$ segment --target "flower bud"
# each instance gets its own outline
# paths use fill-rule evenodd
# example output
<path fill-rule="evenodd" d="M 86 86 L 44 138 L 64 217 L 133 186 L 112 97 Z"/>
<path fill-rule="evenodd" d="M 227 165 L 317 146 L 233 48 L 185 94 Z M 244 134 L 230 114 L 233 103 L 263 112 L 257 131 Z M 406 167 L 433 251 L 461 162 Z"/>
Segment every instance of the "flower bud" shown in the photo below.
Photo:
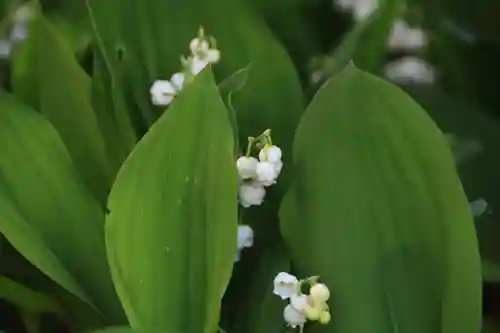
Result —
<path fill-rule="evenodd" d="M 330 296 L 330 292 L 328 288 L 325 284 L 317 283 L 310 288 L 310 295 L 314 302 L 318 303 L 322 303 L 327 302 Z"/>

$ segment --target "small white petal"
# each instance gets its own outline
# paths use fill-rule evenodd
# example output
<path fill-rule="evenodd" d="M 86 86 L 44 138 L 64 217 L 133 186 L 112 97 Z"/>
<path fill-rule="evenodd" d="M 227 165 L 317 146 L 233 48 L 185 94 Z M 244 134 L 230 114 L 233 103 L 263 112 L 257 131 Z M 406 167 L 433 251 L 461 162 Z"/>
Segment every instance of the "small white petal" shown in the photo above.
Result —
<path fill-rule="evenodd" d="M 175 73 L 171 78 L 171 82 L 174 86 L 175 87 L 177 92 L 179 92 L 183 89 L 185 81 L 185 73 L 184 73 L 178 72 L 180 73 Z"/>
<path fill-rule="evenodd" d="M 282 156 L 282 152 L 280 148 L 276 146 L 272 145 L 274 146 L 267 146 L 262 149 L 259 153 L 259 160 L 262 162 L 266 162 L 275 163 L 281 160 Z"/>
<path fill-rule="evenodd" d="M 259 163 L 257 159 L 253 157 L 242 156 L 237 160 L 236 164 L 239 175 L 242 179 L 247 179 L 256 177 L 256 170 L 258 163 Z"/>
<path fill-rule="evenodd" d="M 295 328 L 295 327 L 304 325 L 306 321 L 306 319 L 305 315 L 297 311 L 290 304 L 285 307 L 283 314 L 284 319 L 288 326 Z"/>
<path fill-rule="evenodd" d="M 260 205 L 263 203 L 266 193 L 265 188 L 261 184 L 254 182 L 245 182 L 240 185 L 239 190 L 239 199 L 240 203 L 243 207 L 247 208 L 251 206 Z"/>
<path fill-rule="evenodd" d="M 299 281 L 296 277 L 288 273 L 284 272 L 280 272 L 274 279 L 274 288 L 273 293 L 281 297 L 283 300 L 292 297 L 293 295 L 297 295 L 298 289 L 298 285 Z"/>
<path fill-rule="evenodd" d="M 237 245 L 238 249 L 248 248 L 249 247 L 253 246 L 254 233 L 252 228 L 250 226 L 246 225 L 242 225 L 238 226 L 238 234 Z"/>
<path fill-rule="evenodd" d="M 269 186 L 275 183 L 275 181 L 278 175 L 276 171 L 276 167 L 273 163 L 265 162 L 259 162 L 256 168 L 257 180 L 262 184 L 265 186 Z"/>
<path fill-rule="evenodd" d="M 217 63 L 220 59 L 220 51 L 217 49 L 209 49 L 206 53 L 205 60 L 210 63 L 213 64 Z"/>
<path fill-rule="evenodd" d="M 195 56 L 190 59 L 189 69 L 192 74 L 192 75 L 196 76 L 197 75 L 209 64 L 207 61 L 203 60 L 198 57 Z"/>
<path fill-rule="evenodd" d="M 173 99 L 176 93 L 176 89 L 170 81 L 164 80 L 155 81 L 150 90 L 151 97 L 153 105 L 168 105 Z"/>
<path fill-rule="evenodd" d="M 410 56 L 407 56 L 388 64 L 384 69 L 384 75 L 391 80 L 398 83 L 408 83 L 431 84 L 435 82 L 435 74 L 434 69 L 431 65 L 419 58 Z"/>
<path fill-rule="evenodd" d="M 10 56 L 12 49 L 12 45 L 10 41 L 6 40 L 0 40 L 0 59 L 4 58 L 8 58 Z"/>

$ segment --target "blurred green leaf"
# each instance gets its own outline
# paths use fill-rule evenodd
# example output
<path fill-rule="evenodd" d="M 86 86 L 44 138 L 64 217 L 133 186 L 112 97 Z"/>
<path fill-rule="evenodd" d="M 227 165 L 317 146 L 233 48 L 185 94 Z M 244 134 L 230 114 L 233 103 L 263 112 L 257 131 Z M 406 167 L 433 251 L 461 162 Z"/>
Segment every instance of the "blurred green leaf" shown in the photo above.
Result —
<path fill-rule="evenodd" d="M 500 122 L 480 108 L 475 105 L 465 101 L 460 97 L 450 95 L 437 88 L 409 87 L 404 88 L 425 108 L 441 130 L 448 135 L 452 135 L 461 142 L 469 142 L 477 148 L 476 153 L 458 164 L 458 170 L 463 184 L 470 201 L 480 198 L 484 198 L 492 208 L 494 215 L 500 208 L 500 188 L 492 185 L 500 182 L 500 161 L 498 153 L 498 147 L 500 143 Z"/>
<path fill-rule="evenodd" d="M 78 284 L 66 270 L 57 257 L 23 218 L 16 209 L 14 205 L 9 202 L 2 192 L 0 199 L 0 209 L 1 213 L 0 224 L 2 234 L 31 262 L 53 280 L 74 294 L 82 300 L 92 306 L 92 302 Z M 2 191 L 5 190 L 2 186 Z"/>
<path fill-rule="evenodd" d="M 394 22 L 401 14 L 404 7 L 405 0 L 384 0 L 380 4 L 378 9 L 368 17 L 355 24 L 351 31 L 346 34 L 339 46 L 334 49 L 331 56 L 324 59 L 323 67 L 324 75 L 320 80 L 321 83 L 327 78 L 337 73 L 347 66 L 350 61 L 354 61 L 357 67 L 369 72 L 377 72 L 385 60 L 387 53 L 387 42 Z"/>
<path fill-rule="evenodd" d="M 8 301 L 24 311 L 32 313 L 59 313 L 60 311 L 59 306 L 54 299 L 49 296 L 32 290 L 4 276 L 0 276 L 0 298 Z"/>
<path fill-rule="evenodd" d="M 499 283 L 500 281 L 500 263 L 497 263 L 486 260 L 482 260 L 482 265 L 483 279 L 488 282 L 492 282 Z"/>
<path fill-rule="evenodd" d="M 174 328 L 184 332 L 198 332 L 213 333 L 217 326 L 221 300 L 229 280 L 236 251 L 237 201 L 237 179 L 233 151 L 233 138 L 226 110 L 210 71 L 206 69 L 176 98 L 168 109 L 137 145 L 120 171 L 109 197 L 109 214 L 106 221 L 106 242 L 114 281 L 132 327 Z"/>
<path fill-rule="evenodd" d="M 10 228 L 9 234 L 4 233 L 8 240 L 24 255 L 32 255 L 33 264 L 50 276 L 48 264 L 55 265 L 54 259 L 46 258 L 50 253 L 45 250 L 39 253 L 40 257 L 34 255 L 46 248 L 51 250 L 63 266 L 90 297 L 94 305 L 101 310 L 109 322 L 119 324 L 123 323 L 123 313 L 112 283 L 106 257 L 104 241 L 104 213 L 78 176 L 69 155 L 56 131 L 44 117 L 24 105 L 8 94 L 0 92 L 0 146 L 2 150 L 2 159 L 0 159 L 0 184 L 2 188 L 1 195 L 9 198 L 15 203 L 20 215 L 27 224 L 24 228 L 20 219 L 2 219 L 3 228 Z M 41 260 L 51 260 L 47 264 Z M 70 287 L 71 292 L 75 292 L 75 288 Z M 57 282 L 62 283 L 58 278 Z"/>
<path fill-rule="evenodd" d="M 259 258 L 251 267 L 237 265 L 233 274 L 232 281 L 228 292 L 232 294 L 232 298 L 228 300 L 227 305 L 229 313 L 228 316 L 232 324 L 227 330 L 228 332 L 251 333 L 274 333 L 282 331 L 284 327 L 283 314 L 284 302 L 277 296 L 273 294 L 273 283 L 274 279 L 279 272 L 290 272 L 290 260 L 284 246 L 280 245 L 272 248 L 268 248 L 261 253 L 257 253 Z M 245 255 L 243 260 L 248 259 Z"/>
<path fill-rule="evenodd" d="M 326 327 L 313 327 L 312 332 L 364 333 L 413 332 L 467 333 L 480 331 L 481 321 L 481 277 L 479 253 L 472 218 L 452 158 L 441 133 L 422 108 L 396 87 L 349 65 L 345 70 L 322 87 L 308 108 L 297 130 L 294 145 L 294 164 L 295 182 L 283 201 L 280 213 L 282 231 L 294 265 L 302 276 L 318 275 L 330 287 L 335 319 Z"/>
<path fill-rule="evenodd" d="M 121 84 L 120 73 L 116 64 L 116 59 L 106 59 L 101 52 L 95 50 L 93 54 L 93 71 L 91 87 L 92 95 L 92 104 L 102 134 L 107 148 L 108 157 L 110 161 L 111 173 L 114 177 L 136 143 L 137 139 L 131 120 L 127 105 L 123 93 L 123 88 Z"/>
<path fill-rule="evenodd" d="M 13 81 L 14 93 L 36 110 L 46 115 L 61 136 L 79 172 L 98 198 L 106 194 L 111 182 L 103 137 L 100 133 L 96 117 L 92 109 L 90 94 L 90 79 L 77 62 L 72 51 L 51 24 L 39 14 L 31 26 L 30 35 L 19 58 L 15 59 Z"/>

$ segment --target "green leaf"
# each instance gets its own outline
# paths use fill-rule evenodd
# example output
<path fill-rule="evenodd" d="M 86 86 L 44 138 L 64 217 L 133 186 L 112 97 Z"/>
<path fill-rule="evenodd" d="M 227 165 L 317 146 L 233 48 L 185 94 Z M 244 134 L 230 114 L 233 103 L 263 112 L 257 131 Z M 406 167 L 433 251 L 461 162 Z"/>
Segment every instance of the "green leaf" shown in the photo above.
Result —
<path fill-rule="evenodd" d="M 60 311 L 59 305 L 56 303 L 54 299 L 49 296 L 32 290 L 4 276 L 0 276 L 0 298 L 5 300 L 15 305 L 24 311 L 32 313 L 59 313 Z"/>
<path fill-rule="evenodd" d="M 92 103 L 107 149 L 112 175 L 115 176 L 124 161 L 135 145 L 137 140 L 131 121 L 126 103 L 123 94 L 123 88 L 120 84 L 118 68 L 113 60 L 107 59 L 98 50 L 94 50 L 93 71 L 91 87 L 92 95 Z"/>
<path fill-rule="evenodd" d="M 481 324 L 481 272 L 477 240 L 468 204 L 443 135 L 421 107 L 397 87 L 349 65 L 345 70 L 326 84 L 317 94 L 306 111 L 297 130 L 294 145 L 294 185 L 284 199 L 280 212 L 282 232 L 291 254 L 292 262 L 300 276 L 318 275 L 331 288 L 334 319 L 328 326 L 315 327 L 314 332 L 361 333 L 415 332 L 464 333 L 479 332 Z"/>
<path fill-rule="evenodd" d="M 16 209 L 4 196 L 0 196 L 0 230 L 7 240 L 32 263 L 49 277 L 82 300 L 93 306 L 91 301 L 79 285 L 65 269 L 55 254 L 45 245 L 43 241 L 27 222 L 23 218 Z"/>
<path fill-rule="evenodd" d="M 290 272 L 290 259 L 284 246 L 280 245 L 265 249 L 262 253 L 254 252 L 253 254 L 259 257 L 252 267 L 246 266 L 242 266 L 240 262 L 236 267 L 234 271 L 231 284 L 226 295 L 231 294 L 224 306 L 227 308 L 230 325 L 227 330 L 228 332 L 251 333 L 272 333 L 281 332 L 284 326 L 283 311 L 285 304 L 279 297 L 273 294 L 273 283 L 274 279 L 279 272 Z M 247 259 L 244 255 L 242 263 Z"/>
<path fill-rule="evenodd" d="M 106 242 L 113 278 L 119 295 L 132 327 L 174 328 L 186 332 L 200 332 L 213 333 L 217 325 L 221 299 L 230 278 L 236 247 L 237 205 L 237 177 L 233 152 L 233 136 L 225 107 L 209 70 L 205 70 L 200 76 L 184 90 L 138 144 L 120 171 L 109 197 L 109 214 L 106 221 Z"/>
<path fill-rule="evenodd" d="M 46 115 L 61 136 L 78 170 L 97 197 L 101 198 L 108 190 L 111 182 L 103 137 L 100 133 L 96 117 L 92 109 L 90 94 L 90 78 L 79 66 L 70 47 L 53 26 L 40 13 L 31 26 L 30 35 L 18 60 L 14 61 L 13 92 L 36 110 Z"/>
<path fill-rule="evenodd" d="M 233 105 L 237 113 L 240 142 L 246 142 L 248 136 L 257 136 L 268 127 L 274 130 L 273 140 L 286 151 L 290 148 L 294 130 L 303 111 L 303 95 L 298 77 L 290 58 L 284 49 L 276 40 L 264 23 L 243 1 L 223 0 L 187 0 L 187 2 L 146 0 L 140 2 L 129 0 L 111 0 L 105 1 L 87 0 L 95 31 L 101 42 L 100 46 L 107 58 L 115 58 L 119 49 L 129 86 L 128 94 L 134 98 L 136 104 L 149 119 L 158 115 L 159 109 L 151 105 L 148 89 L 156 79 L 168 79 L 173 73 L 181 70 L 180 55 L 188 55 L 190 42 L 196 35 L 201 24 L 207 33 L 214 36 L 221 51 L 221 61 L 213 66 L 217 80 L 220 81 L 251 63 L 252 69 L 244 89 L 234 94 Z M 284 155 L 284 163 L 291 161 L 291 155 Z M 285 167 L 283 174 L 286 179 L 288 172 Z M 111 18 L 109 12 L 115 13 Z"/>
<path fill-rule="evenodd" d="M 25 106 L 8 94 L 0 92 L 0 146 L 2 150 L 2 159 L 0 159 L 0 195 L 9 197 L 15 204 L 20 215 L 31 228 L 22 225 L 19 219 L 4 219 L 2 225 L 4 229 L 10 228 L 10 234 L 4 234 L 20 252 L 27 256 L 32 253 L 33 264 L 49 275 L 45 262 L 45 255 L 36 258 L 33 253 L 43 250 L 42 244 L 52 251 L 63 266 L 90 297 L 94 305 L 99 308 L 111 323 L 123 324 L 123 312 L 113 287 L 107 262 L 104 241 L 104 213 L 78 176 L 69 155 L 56 131 L 44 117 Z"/>

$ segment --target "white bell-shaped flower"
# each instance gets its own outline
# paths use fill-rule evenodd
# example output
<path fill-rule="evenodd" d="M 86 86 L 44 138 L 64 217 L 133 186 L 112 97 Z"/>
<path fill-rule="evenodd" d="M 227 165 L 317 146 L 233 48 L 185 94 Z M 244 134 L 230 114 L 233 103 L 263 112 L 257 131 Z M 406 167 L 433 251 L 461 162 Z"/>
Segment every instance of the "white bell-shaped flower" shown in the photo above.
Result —
<path fill-rule="evenodd" d="M 269 186 L 275 184 L 277 176 L 278 176 L 277 170 L 274 164 L 269 162 L 259 162 L 256 168 L 256 172 L 257 176 L 256 178 L 261 184 L 265 186 Z"/>
<path fill-rule="evenodd" d="M 274 278 L 274 288 L 273 293 L 281 297 L 282 300 L 287 299 L 295 295 L 297 295 L 298 291 L 298 287 L 299 281 L 295 276 L 285 272 L 281 272 Z"/>
<path fill-rule="evenodd" d="M 237 160 L 236 164 L 239 175 L 241 179 L 248 179 L 256 177 L 257 173 L 256 174 L 256 169 L 259 162 L 256 158 L 248 156 L 242 156 Z"/>
<path fill-rule="evenodd" d="M 304 314 L 294 309 L 293 305 L 288 304 L 285 308 L 283 314 L 284 319 L 288 326 L 294 328 L 298 326 L 302 326 L 306 323 L 306 318 Z"/>
<path fill-rule="evenodd" d="M 386 77 L 395 82 L 403 84 L 409 83 L 426 84 L 432 84 L 435 80 L 435 70 L 431 65 L 417 57 L 407 56 L 390 63 L 384 68 L 384 73 Z"/>
<path fill-rule="evenodd" d="M 389 37 L 388 44 L 391 49 L 410 50 L 417 50 L 423 48 L 427 43 L 427 36 L 423 30 L 419 28 L 413 28 L 408 25 L 404 20 L 397 20 L 393 25 L 391 33 Z"/>
<path fill-rule="evenodd" d="M 192 39 L 189 45 L 190 50 L 192 54 L 196 56 L 205 54 L 209 51 L 210 47 L 208 41 L 199 37 Z"/>
<path fill-rule="evenodd" d="M 241 225 L 239 226 L 238 227 L 238 236 L 237 245 L 238 249 L 249 248 L 249 247 L 253 246 L 254 237 L 254 233 L 252 228 L 250 226 L 246 225 Z"/>
<path fill-rule="evenodd" d="M 281 161 L 282 156 L 282 152 L 280 148 L 274 145 L 270 146 L 267 146 L 262 149 L 259 153 L 259 159 L 261 162 L 265 162 L 276 163 L 280 161 Z"/>
<path fill-rule="evenodd" d="M 156 80 L 150 89 L 151 98 L 153 105 L 163 105 L 161 106 L 169 105 L 172 101 L 177 93 L 177 89 L 170 81 L 166 80 Z"/>
<path fill-rule="evenodd" d="M 208 62 L 209 63 L 214 64 L 220 61 L 220 51 L 217 49 L 209 49 L 206 53 L 204 58 L 201 58 L 204 60 Z"/>
<path fill-rule="evenodd" d="M 240 203 L 243 207 L 247 208 L 251 206 L 257 206 L 262 204 L 264 200 L 266 192 L 264 187 L 260 184 L 256 182 L 244 182 L 240 185 L 238 195 L 239 193 L 239 199 Z"/>

